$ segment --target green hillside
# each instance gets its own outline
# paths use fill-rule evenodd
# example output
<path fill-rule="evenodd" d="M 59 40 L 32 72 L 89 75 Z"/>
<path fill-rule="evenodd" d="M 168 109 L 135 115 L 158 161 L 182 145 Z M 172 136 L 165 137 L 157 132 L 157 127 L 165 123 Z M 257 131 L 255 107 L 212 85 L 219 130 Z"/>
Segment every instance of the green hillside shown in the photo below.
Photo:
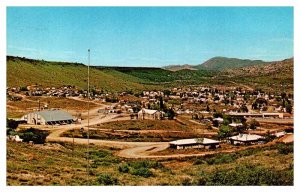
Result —
<path fill-rule="evenodd" d="M 153 69 L 145 70 L 136 69 L 132 70 L 122 71 L 125 73 L 147 81 L 159 83 L 173 82 L 177 82 L 179 81 L 193 84 L 195 83 L 199 83 L 207 81 L 207 79 L 213 76 L 215 74 L 211 71 L 204 70 L 200 70 L 194 71 L 186 69 L 173 72 L 173 71 L 166 70 L 162 69 Z"/>
<path fill-rule="evenodd" d="M 260 65 L 265 64 L 267 63 L 261 60 L 255 60 L 241 59 L 233 58 L 219 57 L 215 57 L 213 58 L 212 58 L 200 65 L 194 66 L 194 67 L 198 69 L 209 70 L 216 70 L 220 71 L 226 69 L 243 67 L 255 65 Z"/>
<path fill-rule="evenodd" d="M 213 72 L 202 70 L 192 71 L 187 69 L 174 72 L 158 68 L 128 67 L 90 67 L 90 74 L 91 86 L 105 90 L 112 91 L 122 91 L 129 90 L 138 91 L 148 89 L 161 89 L 173 85 L 177 85 L 196 84 L 206 82 L 208 78 L 213 77 Z M 53 62 L 8 56 L 7 59 L 7 86 L 12 87 L 24 86 L 36 84 L 46 87 L 68 85 L 74 85 L 82 89 L 86 89 L 87 85 L 87 68 L 85 65 L 77 63 Z"/>
<path fill-rule="evenodd" d="M 131 90 L 137 92 L 143 90 L 164 89 L 176 86 L 207 84 L 211 85 L 220 84 L 225 84 L 233 82 L 240 83 L 255 88 L 270 89 L 274 89 L 278 90 L 283 88 L 293 92 L 293 59 L 288 59 L 283 61 L 273 62 L 252 61 L 246 60 L 223 58 L 223 65 L 229 65 L 228 62 L 233 61 L 231 66 L 251 65 L 251 66 L 232 68 L 227 68 L 220 71 L 206 70 L 208 69 L 191 70 L 187 69 L 176 71 L 171 71 L 158 68 L 132 67 L 90 67 L 91 81 L 91 86 L 100 89 L 111 91 L 122 91 Z M 52 62 L 7 56 L 7 86 L 12 87 L 18 87 L 37 84 L 47 87 L 69 85 L 74 85 L 82 89 L 87 89 L 87 68 L 84 64 L 74 63 Z M 211 59 L 216 62 L 211 62 L 210 70 L 214 66 L 220 65 L 216 61 L 221 59 Z M 238 64 L 238 61 L 246 61 L 242 64 Z"/>
<path fill-rule="evenodd" d="M 47 61 L 35 60 L 17 57 L 13 57 L 7 56 L 7 86 L 11 87 L 18 86 L 25 86 L 34 84 L 38 84 L 44 87 L 58 86 L 67 85 L 74 85 L 82 89 L 86 89 L 87 85 L 87 68 L 85 65 L 76 63 L 49 62 Z M 90 74 L 91 86 L 102 89 L 112 91 L 136 90 L 151 89 L 157 88 L 157 86 L 151 85 L 146 81 L 134 76 L 129 75 L 115 70 L 110 69 L 100 70 L 94 68 L 90 68 Z"/>

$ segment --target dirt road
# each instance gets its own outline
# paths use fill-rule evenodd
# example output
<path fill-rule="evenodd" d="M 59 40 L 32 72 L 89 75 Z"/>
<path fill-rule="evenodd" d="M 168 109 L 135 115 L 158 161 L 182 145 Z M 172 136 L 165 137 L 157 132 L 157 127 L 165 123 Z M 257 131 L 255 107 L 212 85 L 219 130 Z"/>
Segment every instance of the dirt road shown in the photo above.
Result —
<path fill-rule="evenodd" d="M 211 154 L 224 153 L 230 153 L 238 151 L 252 148 L 256 148 L 275 144 L 275 141 L 262 145 L 246 146 L 235 149 L 215 151 L 206 151 L 198 153 L 192 154 L 181 154 L 159 155 L 153 155 L 153 153 L 161 151 L 167 149 L 169 146 L 168 142 L 126 142 L 105 140 L 89 139 L 89 143 L 95 145 L 111 147 L 116 148 L 121 150 L 115 154 L 121 157 L 130 158 L 160 158 L 158 159 L 167 158 L 175 158 L 192 157 L 203 156 Z M 61 134 L 69 130 L 82 128 L 87 129 L 88 122 L 86 118 L 81 124 L 74 124 L 61 126 L 55 129 L 51 132 L 47 138 L 47 142 L 66 142 L 80 144 L 86 144 L 88 143 L 87 139 L 79 138 L 61 137 Z M 97 112 L 98 108 L 90 111 L 92 118 L 90 118 L 89 123 L 90 126 L 97 124 L 121 120 L 128 120 L 131 119 L 127 116 L 123 116 L 116 114 L 99 115 Z M 288 138 L 285 140 L 291 140 Z"/>
<path fill-rule="evenodd" d="M 189 157 L 196 157 L 209 155 L 223 153 L 231 153 L 248 149 L 252 149 L 264 147 L 269 146 L 276 144 L 278 140 L 276 139 L 271 142 L 265 144 L 246 146 L 242 146 L 238 148 L 231 149 L 227 149 L 216 151 L 205 151 L 193 154 L 180 154 L 160 155 L 151 155 L 152 153 L 161 151 L 167 148 L 169 144 L 163 144 L 163 143 L 146 146 L 131 148 L 125 149 L 120 151 L 116 154 L 119 156 L 127 158 L 136 158 L 163 159 L 167 158 L 168 159 L 175 159 Z"/>
<path fill-rule="evenodd" d="M 288 134 L 279 139 L 279 142 L 286 143 L 290 143 L 294 142 L 294 135 L 292 134 Z"/>

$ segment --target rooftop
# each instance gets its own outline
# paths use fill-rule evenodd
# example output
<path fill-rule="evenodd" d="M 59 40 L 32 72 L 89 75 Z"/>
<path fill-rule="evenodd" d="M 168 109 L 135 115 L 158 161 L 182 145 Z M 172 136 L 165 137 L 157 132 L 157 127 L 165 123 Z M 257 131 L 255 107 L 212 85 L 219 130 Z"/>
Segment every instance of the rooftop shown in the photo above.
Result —
<path fill-rule="evenodd" d="M 235 136 L 233 136 L 229 138 L 233 140 L 244 141 L 256 141 L 260 139 L 261 139 L 265 138 L 259 135 L 251 134 L 240 134 Z"/>
<path fill-rule="evenodd" d="M 193 138 L 191 139 L 185 139 L 177 140 L 170 142 L 170 144 L 177 145 L 181 145 L 196 144 L 218 144 L 219 142 L 219 141 L 211 139 L 205 138 Z"/>
<path fill-rule="evenodd" d="M 62 110 L 43 110 L 45 111 L 40 111 L 34 112 L 32 112 L 41 116 L 46 120 L 44 121 L 55 121 L 72 120 L 73 118 L 74 117 L 67 112 Z"/>
<path fill-rule="evenodd" d="M 157 110 L 145 109 L 143 108 L 141 111 L 144 113 L 149 114 L 153 114 L 157 112 Z"/>

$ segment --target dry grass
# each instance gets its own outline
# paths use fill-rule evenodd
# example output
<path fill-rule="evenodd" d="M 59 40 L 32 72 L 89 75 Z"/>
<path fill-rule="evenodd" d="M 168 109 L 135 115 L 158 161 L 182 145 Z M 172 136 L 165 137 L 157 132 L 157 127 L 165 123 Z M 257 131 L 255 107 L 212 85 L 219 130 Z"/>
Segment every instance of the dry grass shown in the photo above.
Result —
<path fill-rule="evenodd" d="M 283 170 L 290 169 L 293 162 L 293 153 L 285 154 L 281 154 L 275 149 L 269 148 L 265 148 L 254 151 L 247 151 L 236 158 L 229 161 L 216 164 L 208 164 L 210 158 L 215 158 L 215 156 L 207 157 L 202 157 L 203 163 L 194 164 L 198 158 L 186 158 L 174 160 L 170 159 L 160 160 L 161 166 L 148 169 L 154 174 L 147 178 L 129 173 L 123 173 L 118 171 L 118 166 L 131 163 L 136 164 L 146 160 L 133 160 L 120 158 L 113 155 L 115 149 L 103 148 L 104 147 L 91 146 L 89 150 L 94 152 L 90 155 L 91 166 L 89 180 L 91 185 L 99 185 L 97 179 L 100 174 L 107 174 L 111 177 L 117 179 L 119 185 L 168 185 L 197 184 L 200 178 L 220 171 L 229 169 L 241 165 L 250 164 L 266 168 L 271 168 L 271 170 Z M 63 145 L 55 144 L 43 146 L 30 146 L 25 143 L 17 143 L 7 142 L 7 185 L 87 185 L 86 158 L 86 146 L 79 145 L 75 145 L 73 152 L 72 145 Z"/>
<path fill-rule="evenodd" d="M 34 110 L 34 109 L 38 109 L 39 105 L 38 104 L 38 100 L 40 100 L 40 106 L 43 108 L 44 104 L 48 104 L 48 108 L 60 108 L 69 112 L 74 115 L 87 111 L 88 107 L 86 102 L 67 98 L 49 97 L 42 97 L 38 96 L 36 97 L 28 97 L 27 96 L 25 100 L 17 101 L 7 101 L 7 117 L 10 118 L 19 118 L 23 116 L 25 114 Z M 90 108 L 94 108 L 98 106 L 98 105 L 92 102 L 90 104 Z"/>

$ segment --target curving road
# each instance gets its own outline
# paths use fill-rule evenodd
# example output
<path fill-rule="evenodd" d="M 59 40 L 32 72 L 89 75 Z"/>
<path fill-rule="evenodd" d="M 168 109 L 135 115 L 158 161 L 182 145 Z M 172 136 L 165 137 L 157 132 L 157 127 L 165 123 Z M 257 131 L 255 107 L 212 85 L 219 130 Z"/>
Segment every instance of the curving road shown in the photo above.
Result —
<path fill-rule="evenodd" d="M 230 153 L 242 150 L 261 147 L 268 146 L 275 144 L 276 140 L 272 142 L 265 144 L 250 146 L 244 146 L 239 148 L 231 149 L 227 149 L 215 151 L 207 151 L 190 154 L 181 154 L 159 155 L 153 155 L 153 153 L 161 151 L 167 149 L 169 146 L 168 142 L 131 142 L 113 141 L 107 140 L 89 139 L 89 143 L 91 144 L 116 148 L 121 150 L 116 153 L 116 155 L 126 158 L 177 158 L 190 157 L 203 156 L 211 154 L 224 153 Z M 80 138 L 76 138 L 64 137 L 61 136 L 64 132 L 69 130 L 82 128 L 86 129 L 88 124 L 87 119 L 83 120 L 81 124 L 74 124 L 61 126 L 55 129 L 51 132 L 47 138 L 47 142 L 66 142 L 80 144 L 86 144 L 88 143 L 87 139 Z M 89 124 L 91 126 L 97 124 L 121 120 L 127 120 L 131 119 L 117 114 L 110 114 L 101 116 L 97 113 L 98 109 L 95 109 L 90 111 L 91 116 L 94 116 L 90 119 Z"/>

